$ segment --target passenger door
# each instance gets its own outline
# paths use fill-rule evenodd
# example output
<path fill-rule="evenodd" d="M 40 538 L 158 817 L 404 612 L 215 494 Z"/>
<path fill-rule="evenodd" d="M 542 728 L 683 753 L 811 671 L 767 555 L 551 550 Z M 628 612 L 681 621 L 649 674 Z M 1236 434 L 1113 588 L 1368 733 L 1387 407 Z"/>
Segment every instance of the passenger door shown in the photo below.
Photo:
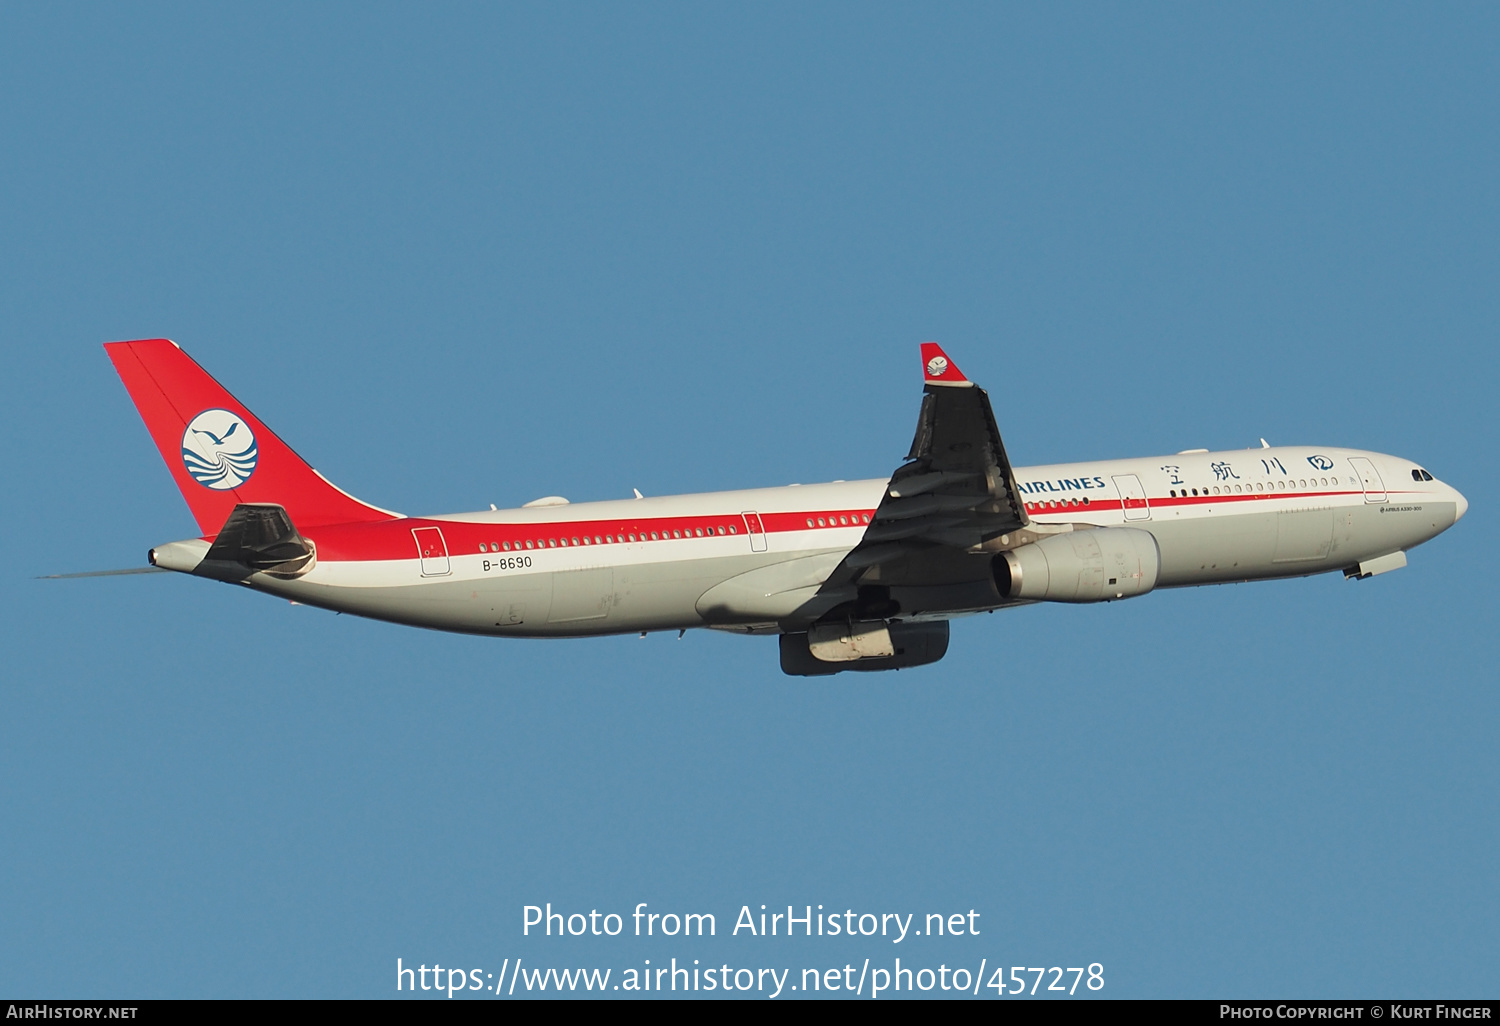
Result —
<path fill-rule="evenodd" d="M 436 527 L 412 528 L 412 533 L 417 546 L 422 577 L 450 575 L 451 568 L 445 540 L 440 529 Z"/>
<path fill-rule="evenodd" d="M 1374 465 L 1369 459 L 1361 457 L 1350 457 L 1349 462 L 1354 468 L 1365 494 L 1365 502 L 1370 503 L 1382 503 L 1387 501 L 1387 494 L 1383 481 Z"/>

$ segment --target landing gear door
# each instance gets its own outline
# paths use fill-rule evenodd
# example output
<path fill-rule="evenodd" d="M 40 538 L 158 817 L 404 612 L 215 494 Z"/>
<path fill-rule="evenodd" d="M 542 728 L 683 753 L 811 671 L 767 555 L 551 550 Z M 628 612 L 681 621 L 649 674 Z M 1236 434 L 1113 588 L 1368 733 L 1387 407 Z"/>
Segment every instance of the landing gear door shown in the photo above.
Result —
<path fill-rule="evenodd" d="M 746 511 L 742 514 L 750 541 L 752 552 L 766 552 L 768 547 L 767 538 L 762 521 L 759 514 L 753 511 Z"/>
<path fill-rule="evenodd" d="M 426 577 L 447 575 L 452 572 L 445 540 L 440 529 L 435 527 L 413 529 L 412 533 L 417 546 L 422 576 Z"/>
<path fill-rule="evenodd" d="M 1365 502 L 1370 503 L 1383 503 L 1387 501 L 1387 494 L 1383 481 L 1374 465 L 1369 459 L 1361 457 L 1350 457 L 1349 461 L 1355 470 L 1358 479 L 1365 493 Z"/>
<path fill-rule="evenodd" d="M 1125 520 L 1130 521 L 1151 519 L 1151 513 L 1146 493 L 1137 476 L 1132 475 L 1116 475 L 1112 477 L 1120 496 Z"/>

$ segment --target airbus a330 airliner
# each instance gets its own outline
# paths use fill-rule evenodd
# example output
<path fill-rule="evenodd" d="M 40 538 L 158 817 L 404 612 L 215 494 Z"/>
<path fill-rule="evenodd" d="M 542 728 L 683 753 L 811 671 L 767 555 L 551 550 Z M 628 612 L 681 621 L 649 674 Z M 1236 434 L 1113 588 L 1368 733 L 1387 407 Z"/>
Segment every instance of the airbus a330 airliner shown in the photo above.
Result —
<path fill-rule="evenodd" d="M 108 343 L 105 347 L 204 535 L 151 549 L 151 566 L 236 584 L 318 607 L 421 627 L 498 636 L 566 637 L 703 628 L 779 636 L 781 667 L 793 676 L 913 667 L 943 658 L 955 616 L 1043 601 L 1085 603 L 1132 598 L 1160 588 L 1293 577 L 1335 571 L 1362 579 L 1406 565 L 1406 552 L 1451 527 L 1468 509 L 1463 495 L 1416 464 L 1394 456 L 1334 447 L 1271 447 L 1012 469 L 985 392 L 967 379 L 936 343 L 923 343 L 924 394 L 911 451 L 889 479 L 582 503 L 551 496 L 511 509 L 412 518 L 364 503 L 331 485 L 169 339 Z"/>

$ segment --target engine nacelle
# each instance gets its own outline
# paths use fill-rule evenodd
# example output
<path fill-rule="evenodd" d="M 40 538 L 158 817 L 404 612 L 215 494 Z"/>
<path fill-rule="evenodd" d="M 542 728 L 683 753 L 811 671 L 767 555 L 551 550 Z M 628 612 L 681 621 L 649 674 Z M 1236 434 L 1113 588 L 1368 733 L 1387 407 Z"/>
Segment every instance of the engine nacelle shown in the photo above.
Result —
<path fill-rule="evenodd" d="M 949 622 L 943 620 L 930 622 L 872 623 L 846 626 L 814 627 L 812 633 L 781 634 L 779 638 L 781 666 L 785 674 L 802 676 L 828 675 L 846 670 L 873 671 L 913 667 L 938 661 L 945 655 L 949 641 Z"/>
<path fill-rule="evenodd" d="M 1156 586 L 1161 558 L 1156 540 L 1150 532 L 1135 528 L 1111 527 L 1074 531 L 1045 538 L 998 554 L 991 565 L 999 593 L 1006 598 L 1080 603 L 1115 600 L 1145 594 Z"/>

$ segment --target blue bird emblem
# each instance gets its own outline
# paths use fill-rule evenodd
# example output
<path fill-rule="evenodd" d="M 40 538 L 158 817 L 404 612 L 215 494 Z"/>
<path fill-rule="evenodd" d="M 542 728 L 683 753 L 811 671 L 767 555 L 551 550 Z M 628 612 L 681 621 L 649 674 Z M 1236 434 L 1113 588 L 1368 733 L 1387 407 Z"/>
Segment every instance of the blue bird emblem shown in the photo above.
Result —
<path fill-rule="evenodd" d="M 185 468 L 197 483 L 213 490 L 230 490 L 244 483 L 254 473 L 258 460 L 258 450 L 253 432 L 238 415 L 224 409 L 211 409 L 199 413 L 187 426 L 182 439 L 181 452 Z"/>

